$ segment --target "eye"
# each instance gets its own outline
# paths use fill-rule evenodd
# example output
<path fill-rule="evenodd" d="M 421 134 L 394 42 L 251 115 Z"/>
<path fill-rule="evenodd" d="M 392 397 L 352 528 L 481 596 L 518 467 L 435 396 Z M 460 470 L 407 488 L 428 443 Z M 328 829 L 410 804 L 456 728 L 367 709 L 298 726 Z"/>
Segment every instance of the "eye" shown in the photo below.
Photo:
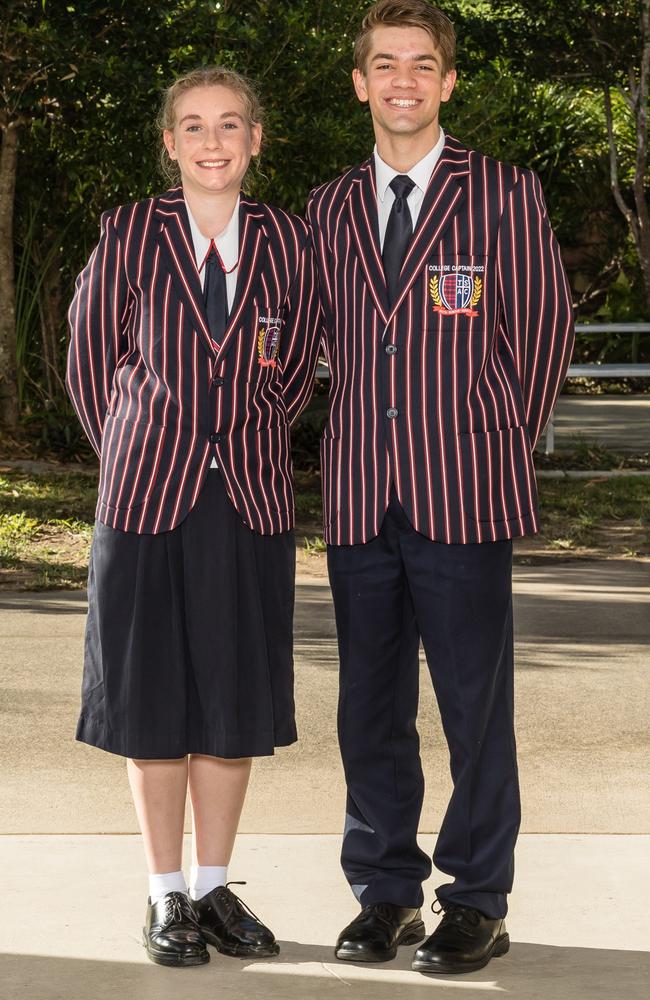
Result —
<path fill-rule="evenodd" d="M 226 122 L 223 124 L 223 128 L 228 130 L 237 129 L 238 125 L 234 122 Z"/>
<path fill-rule="evenodd" d="M 186 128 L 186 132 L 191 132 L 198 131 L 201 129 L 201 125 L 190 125 Z"/>

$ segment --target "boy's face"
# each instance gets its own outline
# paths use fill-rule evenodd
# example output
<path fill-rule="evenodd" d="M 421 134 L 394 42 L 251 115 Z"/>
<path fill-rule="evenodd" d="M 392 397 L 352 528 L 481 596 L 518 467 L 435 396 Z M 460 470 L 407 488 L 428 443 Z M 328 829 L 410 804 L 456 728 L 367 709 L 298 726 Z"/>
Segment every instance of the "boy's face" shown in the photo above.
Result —
<path fill-rule="evenodd" d="M 379 26 L 373 30 L 367 61 L 363 72 L 357 69 L 353 70 L 353 80 L 358 99 L 369 104 L 377 139 L 383 134 L 387 136 L 421 136 L 429 130 L 434 143 L 437 137 L 440 103 L 449 101 L 456 79 L 456 72 L 452 70 L 443 75 L 441 54 L 428 32 L 418 27 Z"/>

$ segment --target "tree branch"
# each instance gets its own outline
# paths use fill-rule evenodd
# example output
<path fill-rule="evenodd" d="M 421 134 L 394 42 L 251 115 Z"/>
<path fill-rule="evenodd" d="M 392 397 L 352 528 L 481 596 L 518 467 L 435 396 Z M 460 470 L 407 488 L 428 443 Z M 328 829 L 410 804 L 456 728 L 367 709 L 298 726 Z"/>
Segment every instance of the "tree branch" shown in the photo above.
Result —
<path fill-rule="evenodd" d="M 644 0 L 642 18 L 642 54 L 638 88 L 638 99 L 636 107 L 636 158 L 634 183 L 633 187 L 639 225 L 644 233 L 646 243 L 650 238 L 648 228 L 650 221 L 645 192 L 645 183 L 648 160 L 648 95 L 650 75 L 650 0 Z"/>
<path fill-rule="evenodd" d="M 617 205 L 631 227 L 635 232 L 636 222 L 632 209 L 628 206 L 623 197 L 620 188 L 618 174 L 618 152 L 614 135 L 611 96 L 609 87 L 606 83 L 603 90 L 610 159 L 610 185 Z"/>

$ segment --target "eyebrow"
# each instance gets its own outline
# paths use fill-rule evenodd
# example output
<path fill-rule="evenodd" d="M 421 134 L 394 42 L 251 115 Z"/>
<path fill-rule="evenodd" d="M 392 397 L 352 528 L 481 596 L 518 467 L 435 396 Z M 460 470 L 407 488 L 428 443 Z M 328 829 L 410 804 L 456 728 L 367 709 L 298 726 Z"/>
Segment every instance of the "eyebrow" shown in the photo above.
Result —
<path fill-rule="evenodd" d="M 236 118 L 243 122 L 244 120 L 243 116 L 238 112 L 234 111 L 227 111 L 222 113 L 219 117 L 222 120 L 228 118 Z M 202 116 L 197 114 L 187 114 L 180 120 L 179 124 L 181 124 L 187 120 L 202 120 Z"/>
<path fill-rule="evenodd" d="M 438 64 L 438 60 L 435 54 L 423 54 L 412 57 L 412 62 L 432 61 Z M 379 61 L 383 60 L 396 61 L 397 57 L 393 54 L 387 53 L 379 53 L 372 57 L 371 62 Z"/>

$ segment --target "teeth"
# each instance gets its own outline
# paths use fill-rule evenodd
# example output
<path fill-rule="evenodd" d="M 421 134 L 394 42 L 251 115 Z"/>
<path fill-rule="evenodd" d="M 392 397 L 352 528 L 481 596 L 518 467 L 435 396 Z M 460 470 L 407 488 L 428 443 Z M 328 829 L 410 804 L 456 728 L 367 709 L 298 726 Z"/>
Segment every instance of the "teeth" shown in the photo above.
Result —
<path fill-rule="evenodd" d="M 213 167 L 226 165 L 225 164 L 229 161 L 223 160 L 216 161 L 198 161 L 200 166 Z"/>
<path fill-rule="evenodd" d="M 416 106 L 418 102 L 416 100 L 402 99 L 392 98 L 394 99 L 389 99 L 389 103 L 394 106 L 403 108 L 412 107 Z"/>

